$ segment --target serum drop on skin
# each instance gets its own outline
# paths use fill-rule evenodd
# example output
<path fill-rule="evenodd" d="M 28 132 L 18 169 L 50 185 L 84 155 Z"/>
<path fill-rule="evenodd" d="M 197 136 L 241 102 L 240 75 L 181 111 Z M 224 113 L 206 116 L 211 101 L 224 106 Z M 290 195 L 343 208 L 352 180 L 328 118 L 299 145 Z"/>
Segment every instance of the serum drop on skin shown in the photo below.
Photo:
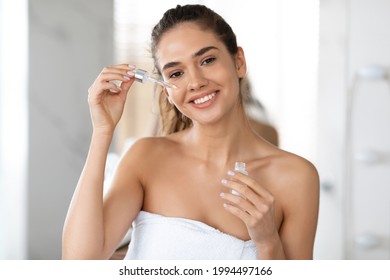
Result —
<path fill-rule="evenodd" d="M 235 162 L 235 166 L 234 170 L 235 172 L 239 172 L 245 175 L 248 175 L 248 173 L 246 169 L 246 164 L 243 162 Z M 231 193 L 235 195 L 242 196 L 237 191 L 233 190 L 231 190 Z"/>

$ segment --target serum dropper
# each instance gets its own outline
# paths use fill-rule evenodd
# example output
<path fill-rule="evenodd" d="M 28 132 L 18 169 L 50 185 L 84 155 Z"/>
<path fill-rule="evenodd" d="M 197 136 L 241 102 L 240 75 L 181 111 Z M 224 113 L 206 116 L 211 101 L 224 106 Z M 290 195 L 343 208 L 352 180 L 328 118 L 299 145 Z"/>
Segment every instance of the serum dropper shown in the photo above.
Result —
<path fill-rule="evenodd" d="M 147 71 L 142 69 L 136 69 L 134 73 L 135 79 L 135 80 L 139 82 L 144 83 L 147 81 L 152 81 L 150 82 L 156 83 L 162 86 L 170 88 L 176 88 L 176 86 L 166 82 L 165 81 L 156 79 L 150 76 L 149 75 Z"/>

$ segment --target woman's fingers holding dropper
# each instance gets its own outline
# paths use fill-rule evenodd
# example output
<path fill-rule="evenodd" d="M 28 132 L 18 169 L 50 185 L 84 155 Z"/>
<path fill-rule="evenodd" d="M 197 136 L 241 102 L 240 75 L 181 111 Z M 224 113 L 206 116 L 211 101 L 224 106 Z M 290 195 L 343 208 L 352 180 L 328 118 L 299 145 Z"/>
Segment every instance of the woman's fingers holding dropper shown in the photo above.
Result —
<path fill-rule="evenodd" d="M 127 65 L 116 65 L 104 67 L 94 82 L 88 90 L 88 101 L 94 129 L 101 131 L 112 133 L 120 119 L 122 115 L 127 97 L 128 92 L 135 79 L 133 73 L 134 68 Z"/>
<path fill-rule="evenodd" d="M 120 85 L 121 92 L 125 93 L 123 94 L 127 94 L 127 93 L 134 82 L 135 81 L 134 77 L 130 78 L 124 80 L 126 81 L 123 81 Z"/>
<path fill-rule="evenodd" d="M 126 94 L 134 81 L 134 75 L 131 71 L 135 67 L 123 64 L 119 65 L 108 66 L 104 67 L 99 74 L 94 82 L 88 90 L 88 101 L 90 105 L 101 104 L 103 96 L 105 96 L 110 93 L 114 93 L 119 94 L 122 100 L 126 99 L 122 95 Z"/>
<path fill-rule="evenodd" d="M 108 66 L 103 68 L 100 74 L 101 77 L 105 77 L 106 78 L 115 75 L 131 78 L 134 77 L 135 70 L 135 66 L 122 64 L 120 65 Z"/>
<path fill-rule="evenodd" d="M 131 65 L 123 64 L 119 65 L 116 65 L 104 67 L 98 76 L 89 90 L 90 94 L 100 95 L 106 90 L 111 90 L 109 91 L 119 93 L 117 92 L 123 91 L 127 92 L 131 86 L 134 80 L 134 71 L 135 67 Z"/>
<path fill-rule="evenodd" d="M 121 73 L 101 73 L 98 78 L 97 77 L 96 83 L 106 83 L 115 81 L 122 82 L 127 82 L 133 79 L 134 79 L 132 74 L 127 74 L 125 75 Z"/>
<path fill-rule="evenodd" d="M 136 66 L 135 66 L 131 64 L 121 64 L 117 66 L 119 67 L 118 68 L 123 71 L 126 71 L 124 78 L 126 80 L 121 83 L 120 87 L 122 91 L 123 92 L 127 93 L 134 81 Z"/>

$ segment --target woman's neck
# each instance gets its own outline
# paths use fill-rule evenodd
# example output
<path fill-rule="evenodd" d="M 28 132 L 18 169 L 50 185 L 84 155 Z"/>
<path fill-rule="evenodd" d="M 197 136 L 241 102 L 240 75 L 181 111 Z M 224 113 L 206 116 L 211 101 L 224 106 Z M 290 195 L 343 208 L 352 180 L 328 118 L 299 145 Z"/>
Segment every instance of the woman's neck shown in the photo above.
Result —
<path fill-rule="evenodd" d="M 250 145 L 256 137 L 251 129 L 248 121 L 244 113 L 242 111 L 229 118 L 226 118 L 216 123 L 205 125 L 194 122 L 193 126 L 187 132 L 185 141 L 190 145 L 197 157 L 205 161 L 225 165 L 234 161 L 241 161 L 250 155 Z"/>

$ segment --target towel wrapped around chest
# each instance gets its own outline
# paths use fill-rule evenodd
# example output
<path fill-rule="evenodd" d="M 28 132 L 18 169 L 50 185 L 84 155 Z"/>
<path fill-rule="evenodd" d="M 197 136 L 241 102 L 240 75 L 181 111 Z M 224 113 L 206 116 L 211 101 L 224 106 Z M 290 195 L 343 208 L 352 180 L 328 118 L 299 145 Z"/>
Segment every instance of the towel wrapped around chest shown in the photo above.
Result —
<path fill-rule="evenodd" d="M 222 232 L 202 222 L 190 219 L 164 216 L 143 211 L 140 211 L 133 223 L 133 229 L 130 244 L 125 259 L 135 259 L 174 260 L 220 260 L 257 259 L 256 247 L 252 240 L 244 241 L 233 236 Z"/>

